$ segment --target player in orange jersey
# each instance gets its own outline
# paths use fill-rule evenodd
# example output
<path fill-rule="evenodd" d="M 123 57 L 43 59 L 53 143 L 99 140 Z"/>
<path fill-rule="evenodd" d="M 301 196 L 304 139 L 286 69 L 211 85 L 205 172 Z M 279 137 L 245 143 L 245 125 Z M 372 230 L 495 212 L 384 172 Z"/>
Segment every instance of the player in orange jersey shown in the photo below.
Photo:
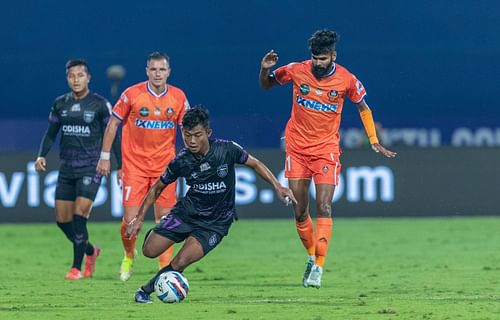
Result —
<path fill-rule="evenodd" d="M 277 85 L 283 85 L 289 82 L 293 82 L 293 103 L 291 115 L 285 130 L 286 148 L 285 175 L 288 179 L 290 187 L 297 201 L 294 207 L 297 232 L 308 254 L 307 266 L 303 278 L 303 286 L 320 288 L 322 275 L 333 223 L 331 205 L 341 166 L 339 158 L 341 151 L 339 144 L 339 128 L 344 101 L 346 97 L 357 105 L 364 126 L 373 150 L 391 158 L 397 154 L 386 149 L 378 141 L 371 111 L 365 101 L 366 92 L 361 82 L 345 68 L 336 63 L 335 45 L 338 37 L 336 32 L 324 29 L 316 31 L 309 40 L 309 47 L 312 55 L 310 60 L 293 63 L 278 68 L 270 74 L 270 69 L 276 65 L 279 56 L 272 50 L 262 58 L 259 78 L 261 87 L 267 89 Z M 316 190 L 316 205 L 318 213 L 315 233 L 313 223 L 308 210 L 309 202 L 308 193 L 312 177 Z"/>
<path fill-rule="evenodd" d="M 113 116 L 106 129 L 102 148 L 101 157 L 97 167 L 98 172 L 104 175 L 108 175 L 110 171 L 109 152 L 119 124 L 123 121 L 122 136 L 122 155 L 123 159 L 122 172 L 122 192 L 124 212 L 120 230 L 125 253 L 120 270 L 120 279 L 124 281 L 128 280 L 132 273 L 134 261 L 137 254 L 135 247 L 136 237 L 128 238 L 126 234 L 126 226 L 137 214 L 142 201 L 150 188 L 162 173 L 165 167 L 175 157 L 176 129 L 189 105 L 184 92 L 178 88 L 166 83 L 171 71 L 168 57 L 165 53 L 154 52 L 148 57 L 146 69 L 148 80 L 129 87 L 123 93 L 113 109 Z M 176 183 L 169 185 L 157 200 L 154 207 L 155 219 L 158 224 L 161 217 L 169 213 L 176 202 Z M 170 249 L 158 257 L 160 269 L 169 264 L 174 250 Z"/>

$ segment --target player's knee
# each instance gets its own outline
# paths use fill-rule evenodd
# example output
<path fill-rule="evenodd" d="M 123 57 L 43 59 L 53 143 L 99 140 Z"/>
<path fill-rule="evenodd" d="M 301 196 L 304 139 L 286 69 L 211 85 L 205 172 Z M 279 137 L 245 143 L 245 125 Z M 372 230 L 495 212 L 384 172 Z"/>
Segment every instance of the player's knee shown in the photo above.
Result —
<path fill-rule="evenodd" d="M 318 216 L 321 217 L 331 217 L 332 213 L 332 208 L 331 203 L 327 202 L 320 202 L 318 205 Z"/>
<path fill-rule="evenodd" d="M 171 265 L 174 270 L 182 272 L 191 262 L 190 260 L 185 257 L 181 257 L 177 256 L 172 260 Z"/>
<path fill-rule="evenodd" d="M 152 250 L 149 246 L 145 245 L 142 248 L 142 252 L 145 257 L 151 258 L 155 258 L 159 255 L 154 251 L 156 250 Z"/>

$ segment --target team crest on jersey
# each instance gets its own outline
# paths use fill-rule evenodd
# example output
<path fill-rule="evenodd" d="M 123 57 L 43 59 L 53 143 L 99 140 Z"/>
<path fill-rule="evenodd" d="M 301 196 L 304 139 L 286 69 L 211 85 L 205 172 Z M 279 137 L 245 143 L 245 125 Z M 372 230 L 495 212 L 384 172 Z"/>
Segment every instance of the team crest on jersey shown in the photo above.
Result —
<path fill-rule="evenodd" d="M 307 84 L 301 84 L 299 88 L 302 95 L 306 95 L 309 94 L 310 90 L 310 86 Z"/>
<path fill-rule="evenodd" d="M 95 112 L 93 111 L 84 111 L 83 115 L 83 119 L 86 123 L 90 123 L 94 120 L 95 114 Z"/>
<path fill-rule="evenodd" d="M 224 164 L 220 166 L 217 169 L 217 175 L 222 178 L 224 178 L 228 173 L 228 165 L 226 164 Z"/>
<path fill-rule="evenodd" d="M 170 118 L 171 117 L 172 117 L 174 112 L 173 108 L 170 108 L 170 107 L 166 109 L 165 114 L 166 116 Z"/>
<path fill-rule="evenodd" d="M 145 117 L 149 116 L 149 109 L 146 107 L 141 107 L 139 111 L 139 114 L 143 117 Z"/>
<path fill-rule="evenodd" d="M 160 116 L 161 112 L 160 108 L 159 107 L 155 107 L 154 110 L 155 117 L 156 116 Z"/>
<path fill-rule="evenodd" d="M 329 169 L 327 165 L 324 165 L 322 169 L 322 171 L 326 174 L 327 173 Z"/>
<path fill-rule="evenodd" d="M 211 168 L 209 163 L 205 162 L 201 164 L 200 167 L 200 171 L 203 172 L 209 170 Z"/>
<path fill-rule="evenodd" d="M 69 110 L 72 112 L 79 112 L 81 110 L 80 105 L 79 103 L 72 105 L 71 109 Z"/>
<path fill-rule="evenodd" d="M 92 177 L 86 176 L 85 175 L 82 179 L 82 183 L 87 186 L 91 184 L 92 180 Z"/>

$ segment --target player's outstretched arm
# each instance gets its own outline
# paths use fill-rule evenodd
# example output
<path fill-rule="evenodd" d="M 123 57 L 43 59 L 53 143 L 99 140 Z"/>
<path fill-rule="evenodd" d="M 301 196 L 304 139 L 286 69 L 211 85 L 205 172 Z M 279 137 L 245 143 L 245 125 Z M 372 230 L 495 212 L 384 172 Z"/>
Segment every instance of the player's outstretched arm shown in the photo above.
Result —
<path fill-rule="evenodd" d="M 259 76 L 259 82 L 261 87 L 265 89 L 271 88 L 272 87 L 278 84 L 276 80 L 272 77 L 270 77 L 270 75 L 269 70 L 276 65 L 276 64 L 278 60 L 278 54 L 273 51 L 275 50 L 271 50 L 264 56 L 261 62 L 261 66 Z"/>
<path fill-rule="evenodd" d="M 110 172 L 110 168 L 111 148 L 117 132 L 118 127 L 121 122 L 118 118 L 112 116 L 108 123 L 104 134 L 103 143 L 101 151 L 101 156 L 96 169 L 98 173 L 104 176 L 108 176 Z"/>
<path fill-rule="evenodd" d="M 139 233 L 140 229 L 142 226 L 146 213 L 150 206 L 154 204 L 156 200 L 160 195 L 166 186 L 167 185 L 160 180 L 162 179 L 158 179 L 148 192 L 141 205 L 136 216 L 127 224 L 127 228 L 126 233 L 129 238 L 131 238 Z"/>
<path fill-rule="evenodd" d="M 269 169 L 266 165 L 256 158 L 250 155 L 249 155 L 248 159 L 245 165 L 253 169 L 256 173 L 273 186 L 281 201 L 282 201 L 287 205 L 292 201 L 295 205 L 297 202 L 291 190 L 281 185 L 277 179 Z"/>
<path fill-rule="evenodd" d="M 387 149 L 380 144 L 377 136 L 376 129 L 371 110 L 366 103 L 364 99 L 357 105 L 359 111 L 362 122 L 371 145 L 372 150 L 378 153 L 382 153 L 385 157 L 391 158 L 396 157 L 397 153 Z"/>

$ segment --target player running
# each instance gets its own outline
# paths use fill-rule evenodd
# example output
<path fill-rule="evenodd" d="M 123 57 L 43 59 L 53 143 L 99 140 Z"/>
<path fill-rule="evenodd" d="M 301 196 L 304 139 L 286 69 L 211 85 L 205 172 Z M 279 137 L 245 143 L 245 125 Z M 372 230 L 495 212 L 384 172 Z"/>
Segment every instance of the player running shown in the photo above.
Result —
<path fill-rule="evenodd" d="M 178 201 L 170 214 L 166 216 L 152 229 L 148 231 L 142 249 L 145 256 L 152 258 L 156 257 L 175 243 L 184 242 L 183 246 L 168 266 L 163 268 L 147 283 L 136 292 L 135 301 L 139 303 L 152 303 L 150 295 L 154 290 L 154 282 L 161 273 L 170 270 L 182 272 L 191 264 L 201 259 L 217 246 L 227 234 L 231 225 L 236 218 L 235 205 L 235 164 L 243 164 L 251 168 L 273 186 L 280 199 L 286 203 L 296 201 L 290 189 L 282 186 L 268 168 L 234 142 L 209 138 L 212 132 L 210 128 L 208 112 L 201 106 L 188 110 L 182 122 L 182 133 L 185 147 L 167 167 L 160 179 L 150 189 L 137 214 L 128 224 L 127 234 L 132 237 L 136 236 L 142 226 L 145 214 L 166 187 L 182 176 L 190 187 L 185 197 Z"/>
<path fill-rule="evenodd" d="M 129 238 L 125 234 L 127 225 L 137 214 L 140 205 L 148 190 L 162 173 L 165 167 L 175 156 L 176 129 L 189 105 L 183 90 L 166 83 L 171 71 L 168 57 L 165 53 L 153 52 L 147 59 L 146 73 L 149 81 L 142 82 L 127 88 L 123 93 L 113 109 L 113 116 L 106 129 L 101 155 L 97 170 L 101 175 L 108 175 L 110 171 L 109 154 L 118 126 L 123 122 L 122 137 L 123 170 L 122 183 L 122 195 L 124 210 L 120 231 L 122 242 L 125 252 L 120 269 L 120 277 L 121 281 L 127 281 L 132 274 L 134 262 L 137 252 L 135 248 L 136 237 Z M 154 205 L 155 219 L 158 224 L 161 217 L 169 213 L 176 200 L 176 183 L 172 183 L 158 199 Z M 172 248 L 159 256 L 159 267 L 161 268 L 169 264 L 173 252 Z"/>
<path fill-rule="evenodd" d="M 364 99 L 366 92 L 361 82 L 345 68 L 335 62 L 337 57 L 335 47 L 338 37 L 336 32 L 324 29 L 315 32 L 309 40 L 311 59 L 301 62 L 295 62 L 278 68 L 270 74 L 270 69 L 276 65 L 279 56 L 272 50 L 262 58 L 259 78 L 261 87 L 266 89 L 291 82 L 293 83 L 293 101 L 291 115 L 285 130 L 286 148 L 285 175 L 288 179 L 290 187 L 297 199 L 297 204 L 293 206 L 298 234 L 307 252 L 308 258 L 302 286 L 319 288 L 333 224 L 331 205 L 341 166 L 340 159 L 341 150 L 339 146 L 339 129 L 345 97 L 357 105 L 361 119 L 373 150 L 391 158 L 397 155 L 379 144 L 371 111 Z M 316 233 L 308 210 L 309 200 L 308 193 L 312 177 L 314 179 L 316 194 L 316 206 L 318 213 L 316 224 Z"/>
<path fill-rule="evenodd" d="M 95 93 L 90 92 L 88 85 L 91 77 L 87 63 L 82 58 L 67 61 L 66 68 L 67 81 L 71 92 L 57 98 L 50 112 L 48 129 L 43 137 L 35 165 L 36 171 L 46 171 L 46 157 L 59 131 L 61 131 L 60 148 L 60 164 L 55 196 L 56 221 L 58 226 L 73 244 L 73 265 L 66 275 L 67 280 L 77 280 L 82 278 L 81 267 L 84 255 L 86 256 L 83 277 L 91 277 L 95 269 L 96 258 L 100 255 L 100 248 L 90 243 L 86 224 L 94 201 L 101 182 L 101 175 L 96 172 L 96 165 L 99 158 L 103 135 L 111 114 L 111 106 L 108 101 Z M 113 146 L 119 169 L 121 166 L 120 141 L 118 139 Z"/>

